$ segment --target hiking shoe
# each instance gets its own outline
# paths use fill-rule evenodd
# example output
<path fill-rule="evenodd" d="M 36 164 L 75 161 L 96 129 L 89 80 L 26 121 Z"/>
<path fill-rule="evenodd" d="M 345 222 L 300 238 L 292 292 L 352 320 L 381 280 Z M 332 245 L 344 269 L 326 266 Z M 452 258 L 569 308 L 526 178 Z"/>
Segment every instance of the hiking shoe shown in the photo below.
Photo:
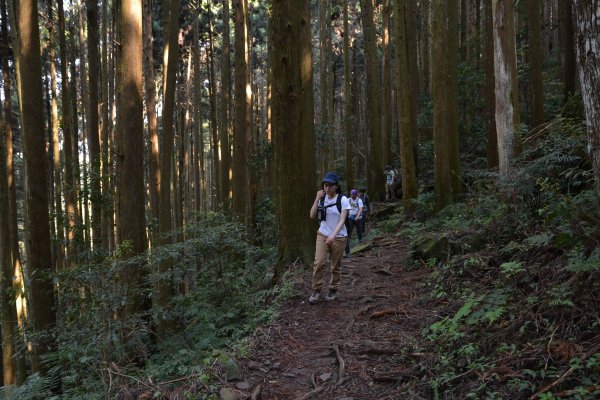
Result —
<path fill-rule="evenodd" d="M 321 296 L 320 292 L 316 290 L 310 295 L 309 300 L 308 300 L 310 304 L 313 304 L 318 302 Z"/>
<path fill-rule="evenodd" d="M 333 289 L 330 289 L 327 296 L 325 297 L 325 301 L 332 301 L 336 300 L 337 294 L 337 290 Z"/>

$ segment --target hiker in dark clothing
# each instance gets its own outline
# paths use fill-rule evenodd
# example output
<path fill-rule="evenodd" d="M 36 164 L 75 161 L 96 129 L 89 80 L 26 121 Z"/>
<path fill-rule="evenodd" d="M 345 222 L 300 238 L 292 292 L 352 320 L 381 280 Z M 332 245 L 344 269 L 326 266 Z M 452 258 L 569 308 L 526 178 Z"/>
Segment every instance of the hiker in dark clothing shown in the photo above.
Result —
<path fill-rule="evenodd" d="M 362 231 L 360 226 L 362 217 L 363 208 L 364 208 L 362 200 L 358 197 L 359 191 L 356 189 L 352 189 L 350 193 L 350 197 L 349 201 L 351 208 L 348 216 L 347 223 L 348 239 L 346 243 L 346 247 L 345 252 L 346 256 L 350 256 L 350 243 L 352 232 L 355 226 L 356 226 L 357 235 L 360 243 L 362 240 Z"/>
<path fill-rule="evenodd" d="M 358 227 L 361 231 L 362 237 L 364 237 L 366 233 L 366 224 L 370 211 L 370 201 L 365 188 L 359 188 L 359 197 L 362 201 L 363 205 L 363 209 L 361 218 Z"/>

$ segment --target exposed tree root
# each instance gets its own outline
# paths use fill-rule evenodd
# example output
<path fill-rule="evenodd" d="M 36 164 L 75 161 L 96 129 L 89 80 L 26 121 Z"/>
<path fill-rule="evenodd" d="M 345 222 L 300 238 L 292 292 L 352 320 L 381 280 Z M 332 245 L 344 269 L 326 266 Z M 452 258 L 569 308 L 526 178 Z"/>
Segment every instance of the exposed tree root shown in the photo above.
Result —
<path fill-rule="evenodd" d="M 258 399 L 260 395 L 261 387 L 259 384 L 254 390 L 252 393 L 251 398 L 251 400 L 258 400 Z"/>
<path fill-rule="evenodd" d="M 340 353 L 338 344 L 337 343 L 333 345 L 333 348 L 336 354 L 339 366 L 339 370 L 337 386 L 341 384 L 343 380 L 345 371 L 345 363 Z"/>
<path fill-rule="evenodd" d="M 370 315 L 369 319 L 380 318 L 386 316 L 386 315 L 395 314 L 399 311 L 395 309 L 387 309 L 385 310 L 377 311 Z"/>
<path fill-rule="evenodd" d="M 314 374 L 311 374 L 309 378 L 310 382 L 314 389 L 311 391 L 305 394 L 300 397 L 298 397 L 294 400 L 305 400 L 310 398 L 320 393 L 325 390 L 325 386 L 317 386 Z"/>

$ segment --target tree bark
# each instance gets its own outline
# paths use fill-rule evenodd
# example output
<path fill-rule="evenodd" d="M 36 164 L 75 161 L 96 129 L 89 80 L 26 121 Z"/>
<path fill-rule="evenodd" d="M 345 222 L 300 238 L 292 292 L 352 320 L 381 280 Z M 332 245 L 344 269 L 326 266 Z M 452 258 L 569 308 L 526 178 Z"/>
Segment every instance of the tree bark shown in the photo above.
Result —
<path fill-rule="evenodd" d="M 320 92 L 321 96 L 320 109 L 321 113 L 320 118 L 321 127 L 320 131 L 321 141 L 320 139 L 321 172 L 323 173 L 329 169 L 330 147 L 330 127 L 332 120 L 332 110 L 329 109 L 329 97 L 330 93 L 329 89 L 331 76 L 330 72 L 331 66 L 331 58 L 330 53 L 331 39 L 328 28 L 331 23 L 330 17 L 331 13 L 330 0 L 319 0 L 319 59 L 320 81 Z"/>
<path fill-rule="evenodd" d="M 143 50 L 144 60 L 144 78 L 145 90 L 146 110 L 148 121 L 148 132 L 150 140 L 150 145 L 148 181 L 150 198 L 150 206 L 153 218 L 158 219 L 160 206 L 159 199 L 161 177 L 160 172 L 160 160 L 159 143 L 158 126 L 156 108 L 156 91 L 154 70 L 152 22 L 152 0 L 143 0 L 143 34 L 144 46 Z"/>
<path fill-rule="evenodd" d="M 204 151 L 203 125 L 202 110 L 202 89 L 201 66 L 201 53 L 199 41 L 200 33 L 200 21 L 197 19 L 195 24 L 193 49 L 195 57 L 194 58 L 194 151 L 195 155 L 194 170 L 195 205 L 194 210 L 198 212 L 203 209 L 205 202 L 205 194 L 204 190 L 205 186 Z"/>
<path fill-rule="evenodd" d="M 539 126 L 544 123 L 544 95 L 542 69 L 544 61 L 544 56 L 542 44 L 541 7 L 541 0 L 528 0 L 527 5 L 528 30 L 529 48 L 529 64 L 531 88 L 531 130 Z"/>
<path fill-rule="evenodd" d="M 573 45 L 575 38 L 574 30 L 573 5 L 573 0 L 558 0 L 559 20 L 559 29 L 560 41 L 562 78 L 564 87 L 563 103 L 566 103 L 571 96 L 576 92 L 577 72 L 576 56 L 575 55 L 576 49 Z"/>
<path fill-rule="evenodd" d="M 112 120 L 109 114 L 110 93 L 109 86 L 109 76 L 114 72 L 109 66 L 109 49 L 112 49 L 112 42 L 109 38 L 108 29 L 108 4 L 109 0 L 103 0 L 102 7 L 102 28 L 101 32 L 103 47 L 102 45 L 101 60 L 102 72 L 100 96 L 101 102 L 100 110 L 101 112 L 101 142 L 102 162 L 101 173 L 102 197 L 102 212 L 101 225 L 102 249 L 106 251 L 114 250 L 114 246 L 112 230 L 113 226 L 112 222 L 112 218 L 114 206 L 114 192 L 111 188 L 111 180 L 112 175 L 110 169 L 111 157 L 109 153 L 109 148 L 114 144 L 109 142 L 109 133 L 112 127 Z"/>
<path fill-rule="evenodd" d="M 454 201 L 461 192 L 461 171 L 459 149 L 459 112 L 458 101 L 459 97 L 458 86 L 458 32 L 459 16 L 458 18 L 459 5 L 458 0 L 448 0 L 447 27 L 447 42 L 446 46 L 447 56 L 447 92 L 446 101 L 448 102 L 447 109 L 447 124 L 446 129 L 448 133 L 449 166 L 451 195 L 451 201 Z"/>
<path fill-rule="evenodd" d="M 16 55 L 17 75 L 23 143 L 23 153 L 26 163 L 25 174 L 27 186 L 26 206 L 27 214 L 27 232 L 26 239 L 30 250 L 29 261 L 31 274 L 30 281 L 30 302 L 31 316 L 34 332 L 38 335 L 34 343 L 32 366 L 34 372 L 39 372 L 45 375 L 49 372 L 50 364 L 42 362 L 43 356 L 58 349 L 56 339 L 50 332 L 56 327 L 56 319 L 50 261 L 51 253 L 47 184 L 47 164 L 43 131 L 44 127 L 40 47 L 37 0 L 21 0 L 18 5 L 17 21 L 18 43 Z M 56 378 L 53 388 L 55 392 L 59 391 L 60 380 Z"/>
<path fill-rule="evenodd" d="M 121 0 L 119 16 L 120 28 L 120 44 L 118 88 L 118 108 L 120 116 L 117 125 L 117 159 L 118 231 L 119 246 L 127 244 L 129 251 L 123 256 L 131 256 L 143 253 L 146 249 L 146 240 L 144 206 L 144 171 L 143 167 L 144 151 L 144 140 L 142 86 L 142 5 L 140 0 Z M 122 278 L 127 291 L 130 295 L 130 302 L 124 311 L 129 315 L 149 308 L 149 301 L 140 291 L 144 284 L 144 271 L 142 265 L 133 262 L 123 271 Z"/>
<path fill-rule="evenodd" d="M 0 262 L 2 269 L 2 279 L 1 283 L 2 297 L 1 301 L 2 305 L 2 372 L 4 393 L 7 398 L 11 398 L 11 387 L 17 384 L 17 369 L 15 364 L 16 344 L 18 339 L 17 328 L 17 315 L 15 305 L 15 291 L 13 291 L 13 282 L 14 272 L 12 268 L 12 250 L 10 232 L 8 189 L 8 183 L 6 171 L 6 128 L 2 114 L 0 114 L 0 131 L 2 135 L 0 139 Z"/>
<path fill-rule="evenodd" d="M 412 17 L 405 19 L 406 27 L 408 74 L 409 77 L 419 77 L 418 64 L 418 56 L 416 22 L 412 16 L 417 14 L 417 9 L 416 0 L 409 0 L 405 2 L 406 14 Z M 417 175 L 419 171 L 418 152 L 419 134 L 417 126 L 417 120 L 419 112 L 419 101 L 421 89 L 419 83 L 419 79 L 411 78 L 409 82 L 410 113 L 413 154 L 415 169 Z"/>
<path fill-rule="evenodd" d="M 409 214 L 412 210 L 411 199 L 415 199 L 418 195 L 418 191 L 416 179 L 416 168 L 414 155 L 413 134 L 415 127 L 412 120 L 409 66 L 407 35 L 407 12 L 408 5 L 403 0 L 395 0 L 395 16 L 396 58 L 397 101 L 398 111 L 398 116 L 400 152 L 402 167 L 402 184 L 404 212 Z M 414 14 L 408 14 L 410 19 Z M 416 101 L 413 97 L 412 101 Z"/>
<path fill-rule="evenodd" d="M 391 164 L 392 154 L 392 114 L 392 82 L 391 77 L 392 73 L 391 52 L 391 41 L 390 22 L 393 5 L 391 3 L 392 0 L 384 0 L 382 7 L 382 61 L 381 65 L 382 71 L 382 84 L 381 88 L 382 100 L 382 146 L 381 150 L 382 154 L 382 164 L 387 165 Z"/>
<path fill-rule="evenodd" d="M 304 0 L 275 1 L 272 6 L 270 33 L 272 80 L 272 128 L 274 151 L 274 171 L 279 241 L 277 275 L 282 274 L 285 265 L 294 262 L 299 258 L 307 263 L 312 259 L 314 243 L 314 225 L 309 218 L 309 209 L 314 197 L 315 183 L 314 126 L 312 56 L 310 3 Z"/>
<path fill-rule="evenodd" d="M 97 0 L 87 0 L 87 7 L 88 33 L 87 37 L 88 57 L 89 66 L 88 75 L 89 104 L 87 121 L 88 123 L 87 135 L 88 141 L 90 168 L 89 167 L 90 185 L 90 198 L 92 210 L 91 216 L 92 234 L 92 245 L 95 250 L 101 247 L 102 237 L 101 238 L 102 204 L 102 196 L 100 183 L 101 161 L 101 153 L 99 135 L 99 110 L 98 106 L 99 92 L 99 86 L 98 84 L 100 76 L 99 72 L 100 60 L 98 48 L 99 40 L 98 17 L 98 11 Z"/>
<path fill-rule="evenodd" d="M 349 16 L 349 0 L 343 0 L 343 30 L 344 34 L 343 41 L 344 65 L 344 121 L 345 143 L 345 169 L 346 181 L 349 187 L 354 187 L 354 152 L 353 147 L 354 143 L 353 136 L 354 117 L 353 109 L 352 90 L 351 85 L 352 81 L 350 59 L 350 39 Z"/>
<path fill-rule="evenodd" d="M 421 8 L 422 16 L 420 28 L 421 38 L 420 55 L 419 59 L 421 60 L 419 67 L 421 79 L 419 86 L 424 93 L 427 93 L 431 91 L 431 65 L 430 61 L 431 43 L 430 15 L 430 0 L 424 0 L 419 2 Z"/>
<path fill-rule="evenodd" d="M 8 20 L 6 0 L 0 0 L 0 11 L 2 16 L 1 37 L 2 44 L 1 46 L 4 96 L 4 130 L 5 158 L 7 185 L 7 195 L 8 219 L 6 223 L 9 229 L 10 263 L 13 274 L 12 283 L 15 294 L 15 303 L 17 314 L 17 321 L 19 329 L 24 327 L 24 320 L 25 298 L 23 294 L 24 281 L 19 244 L 17 217 L 17 207 L 14 162 L 12 105 L 11 101 L 12 83 L 9 67 L 9 55 L 10 41 L 8 33 L 9 20 Z M 16 359 L 16 384 L 20 385 L 24 382 L 26 370 L 24 351 L 20 351 Z M 22 350 L 23 339 L 19 333 L 19 341 L 16 346 L 18 350 Z"/>
<path fill-rule="evenodd" d="M 58 106 L 57 83 L 56 56 L 56 28 L 52 16 L 52 0 L 47 0 L 49 19 L 48 25 L 49 33 L 49 56 L 50 68 L 51 90 L 51 142 L 52 156 L 51 173 L 53 185 L 50 189 L 53 193 L 54 205 L 54 221 L 50 223 L 54 225 L 55 236 L 53 246 L 55 250 L 55 270 L 62 269 L 64 261 L 64 228 L 62 206 L 62 201 L 61 156 L 59 140 L 59 127 Z"/>
<path fill-rule="evenodd" d="M 600 0 L 575 0 L 574 5 L 574 14 L 576 18 L 576 45 L 581 89 L 584 105 L 588 135 L 588 146 L 595 178 L 597 194 L 600 198 L 600 94 L 598 90 L 600 86 L 600 43 L 598 39 L 600 35 L 600 19 L 598 15 L 600 8 Z"/>
<path fill-rule="evenodd" d="M 214 64 L 214 58 L 213 28 L 212 15 L 210 5 L 208 1 L 209 27 L 209 53 L 207 56 L 209 88 L 210 122 L 212 140 L 213 144 L 212 146 L 213 166 L 211 175 L 212 187 L 211 195 L 212 199 L 211 203 L 213 210 L 217 209 L 222 203 L 221 195 L 222 191 L 220 187 L 221 163 L 219 144 L 218 123 L 216 104 L 217 87 L 216 82 L 216 78 Z M 234 185 L 232 180 L 232 186 Z"/>
<path fill-rule="evenodd" d="M 520 123 L 519 114 L 519 103 L 517 82 L 516 52 L 513 1 L 508 0 L 493 0 L 494 39 L 495 94 L 496 100 L 496 127 L 498 144 L 499 169 L 501 182 L 509 182 L 514 176 L 514 156 L 518 153 L 520 148 L 518 136 Z"/>
<path fill-rule="evenodd" d="M 252 132 L 250 119 L 251 113 L 251 96 L 250 83 L 248 79 L 249 50 L 247 44 L 247 21 L 248 15 L 245 0 L 235 0 L 235 94 L 235 111 L 233 149 L 232 188 L 233 194 L 232 211 L 243 220 L 248 213 L 249 202 L 248 177 L 248 154 L 251 150 L 248 146 L 248 131 Z"/>
<path fill-rule="evenodd" d="M 379 201 L 384 198 L 383 167 L 381 151 L 382 136 L 381 125 L 381 111 L 380 94 L 381 86 L 379 76 L 379 63 L 376 44 L 376 33 L 373 18 L 373 0 L 361 0 L 362 16 L 362 20 L 365 43 L 365 59 L 367 72 L 366 87 L 367 97 L 366 95 L 367 107 L 366 117 L 367 123 L 367 129 L 369 133 L 370 145 L 368 151 L 368 172 L 367 177 L 368 187 L 372 201 Z"/>
<path fill-rule="evenodd" d="M 495 83 L 494 60 L 494 29 L 492 3 L 488 1 L 483 3 L 484 11 L 484 58 L 485 78 L 484 97 L 485 101 L 484 114 L 486 127 L 487 147 L 486 145 L 487 163 L 487 168 L 496 168 L 498 165 L 498 144 L 496 132 L 495 109 Z"/>
<path fill-rule="evenodd" d="M 230 45 L 230 0 L 223 0 L 223 36 L 221 66 L 221 88 L 222 94 L 221 98 L 220 125 L 220 141 L 221 155 L 220 178 L 221 199 L 224 209 L 230 208 L 230 198 L 231 184 L 230 179 L 232 164 L 230 139 L 231 131 L 230 117 L 231 97 L 231 88 Z"/>
<path fill-rule="evenodd" d="M 173 117 L 174 113 L 177 66 L 179 58 L 178 36 L 179 32 L 178 22 L 180 0 L 169 0 L 169 4 L 165 46 L 164 51 L 164 72 L 163 98 L 164 104 L 162 118 L 163 125 L 160 156 L 160 197 L 159 202 L 160 206 L 159 223 L 159 243 L 164 246 L 173 242 L 167 234 L 173 229 L 172 218 L 171 186 L 172 182 L 174 135 L 174 122 Z M 157 306 L 164 308 L 168 306 L 173 295 L 173 284 L 170 278 L 162 278 L 158 284 L 158 291 Z M 159 319 L 157 329 L 161 337 L 174 327 L 172 319 L 164 317 Z M 160 262 L 158 272 L 162 275 L 168 274 L 172 269 L 173 261 L 170 257 Z M 159 315 L 166 315 L 166 312 L 159 312 Z"/>
<path fill-rule="evenodd" d="M 432 54 L 437 55 L 432 60 L 432 92 L 434 108 L 433 124 L 435 185 L 436 199 L 436 209 L 440 210 L 451 202 L 451 197 L 449 155 L 449 135 L 446 129 L 448 122 L 448 95 L 447 85 L 448 69 L 447 26 L 448 5 L 445 0 L 432 0 Z"/>

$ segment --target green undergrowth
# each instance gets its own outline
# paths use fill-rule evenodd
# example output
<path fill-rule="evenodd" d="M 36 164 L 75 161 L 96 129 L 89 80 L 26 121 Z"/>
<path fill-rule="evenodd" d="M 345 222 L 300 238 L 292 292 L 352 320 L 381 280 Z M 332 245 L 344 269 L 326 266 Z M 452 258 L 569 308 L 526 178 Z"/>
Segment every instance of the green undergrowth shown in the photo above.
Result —
<path fill-rule="evenodd" d="M 400 362 L 411 363 L 411 353 L 429 354 L 414 371 L 414 378 L 405 384 L 408 389 L 417 387 L 422 397 L 437 399 L 554 399 L 558 398 L 591 399 L 600 395 L 600 215 L 590 164 L 585 152 L 585 137 L 579 127 L 560 119 L 534 145 L 530 145 L 519 162 L 519 177 L 509 186 L 498 186 L 495 174 L 485 171 L 472 172 L 465 179 L 468 191 L 461 200 L 437 213 L 433 212 L 434 196 L 423 193 L 415 203 L 416 212 L 412 218 L 389 220 L 384 225 L 388 231 L 395 225 L 397 233 L 412 242 L 413 268 L 430 268 L 432 279 L 428 281 L 429 297 L 425 302 L 431 316 L 424 324 L 417 346 L 403 349 Z"/>
<path fill-rule="evenodd" d="M 294 294 L 291 276 L 284 276 L 279 284 L 264 286 L 264 278 L 275 262 L 275 248 L 258 247 L 241 224 L 224 214 L 204 213 L 196 216 L 193 223 L 188 224 L 178 243 L 153 249 L 145 255 L 134 258 L 124 257 L 128 252 L 127 243 L 111 256 L 92 263 L 88 262 L 56 276 L 60 292 L 59 329 L 51 334 L 57 335 L 61 347 L 45 361 L 62 380 L 62 399 L 138 398 L 144 394 L 157 399 L 163 394 L 175 391 L 195 399 L 211 398 L 216 389 L 212 383 L 220 354 L 232 358 L 248 349 L 247 338 L 260 326 L 273 318 L 281 301 Z M 171 303 L 163 309 L 153 306 L 150 311 L 131 314 L 126 311 L 135 294 L 148 304 L 157 296 L 157 283 L 165 279 L 172 280 L 175 294 Z M 34 375 L 13 394 L 20 399 L 52 398 L 50 379 Z M 144 273 L 143 286 L 130 286 L 132 265 L 142 265 Z M 161 319 L 173 321 L 174 329 L 163 335 L 158 335 L 156 321 Z M 168 273 L 158 274 L 158 264 L 170 259 L 174 267 Z"/>

